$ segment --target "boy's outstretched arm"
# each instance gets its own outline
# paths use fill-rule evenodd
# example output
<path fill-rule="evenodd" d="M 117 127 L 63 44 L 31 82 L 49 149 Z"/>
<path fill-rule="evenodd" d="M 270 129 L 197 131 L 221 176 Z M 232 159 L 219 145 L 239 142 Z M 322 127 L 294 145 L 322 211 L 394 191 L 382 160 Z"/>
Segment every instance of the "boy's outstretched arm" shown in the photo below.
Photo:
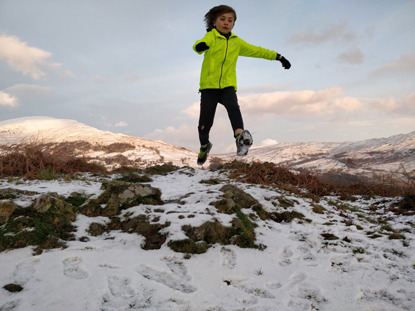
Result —
<path fill-rule="evenodd" d="M 250 44 L 241 39 L 239 39 L 239 41 L 241 45 L 240 54 L 238 55 L 249 57 L 253 57 L 262 58 L 270 60 L 276 60 L 280 61 L 285 69 L 289 69 L 291 66 L 290 62 L 284 57 L 280 54 L 274 51 Z"/>

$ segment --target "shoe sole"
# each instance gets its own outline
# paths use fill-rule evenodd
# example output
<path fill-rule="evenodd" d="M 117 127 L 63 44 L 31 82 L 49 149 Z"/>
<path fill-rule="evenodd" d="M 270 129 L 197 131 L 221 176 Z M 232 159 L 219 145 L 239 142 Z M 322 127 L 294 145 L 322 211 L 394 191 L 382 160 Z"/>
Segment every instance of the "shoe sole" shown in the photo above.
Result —
<path fill-rule="evenodd" d="M 210 151 L 211 150 L 213 145 L 211 144 L 210 144 L 206 153 L 206 157 L 202 160 L 198 158 L 200 157 L 198 157 L 197 162 L 198 165 L 203 165 L 206 161 Z"/>
<path fill-rule="evenodd" d="M 252 146 L 253 142 L 252 136 L 249 131 L 245 130 L 241 133 L 239 141 L 235 144 L 237 145 L 237 155 L 240 156 L 244 156 L 248 154 L 248 151 L 251 146 Z"/>

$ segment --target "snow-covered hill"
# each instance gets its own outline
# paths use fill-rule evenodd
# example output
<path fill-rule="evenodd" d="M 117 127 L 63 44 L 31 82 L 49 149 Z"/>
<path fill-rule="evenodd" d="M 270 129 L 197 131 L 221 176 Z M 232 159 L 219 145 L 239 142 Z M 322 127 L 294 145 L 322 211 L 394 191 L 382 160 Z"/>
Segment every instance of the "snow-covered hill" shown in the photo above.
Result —
<path fill-rule="evenodd" d="M 0 147 L 15 145 L 24 142 L 34 142 L 41 145 L 43 149 L 70 156 L 82 156 L 112 168 L 121 165 L 129 165 L 142 168 L 156 164 L 171 163 L 178 166 L 185 166 L 196 167 L 196 153 L 186 149 L 170 145 L 160 141 L 150 140 L 99 130 L 73 120 L 65 120 L 46 117 L 27 117 L 0 122 Z M 295 143 L 281 143 L 264 147 L 253 147 L 245 158 L 238 157 L 234 154 L 212 155 L 224 161 L 230 161 L 234 159 L 246 161 L 265 161 L 277 163 L 295 169 L 310 169 L 314 171 L 371 176 L 398 175 L 415 172 L 415 132 L 384 138 L 378 138 L 355 142 L 317 142 Z M 204 167 L 211 165 L 209 159 Z"/>
<path fill-rule="evenodd" d="M 309 169 L 314 171 L 344 173 L 355 175 L 376 176 L 390 175 L 415 172 L 415 131 L 407 134 L 402 134 L 386 138 L 372 139 L 355 142 L 315 142 L 293 143 L 280 143 L 265 147 L 251 148 L 245 161 L 267 161 L 279 164 L 296 169 Z M 236 158 L 232 155 L 221 155 L 220 157 L 225 160 L 230 160 Z"/>
<path fill-rule="evenodd" d="M 168 163 L 179 166 L 195 166 L 197 154 L 184 148 L 167 144 L 161 141 L 149 140 L 106 131 L 102 131 L 78 122 L 74 120 L 58 119 L 47 117 L 26 117 L 0 122 L 0 148 L 27 143 L 33 143 L 37 145 L 41 145 L 44 150 L 53 151 L 58 154 L 69 156 L 82 156 L 111 168 L 123 165 L 129 165 L 142 168 L 152 165 Z"/>

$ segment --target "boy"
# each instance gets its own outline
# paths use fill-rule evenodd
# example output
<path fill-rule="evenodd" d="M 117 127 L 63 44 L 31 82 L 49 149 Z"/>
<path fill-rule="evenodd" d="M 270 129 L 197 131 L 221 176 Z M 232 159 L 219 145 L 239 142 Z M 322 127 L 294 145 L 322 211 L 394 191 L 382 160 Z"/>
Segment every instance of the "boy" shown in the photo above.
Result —
<path fill-rule="evenodd" d="M 203 39 L 197 41 L 192 48 L 199 54 L 205 53 L 201 71 L 200 82 L 201 101 L 199 122 L 198 129 L 200 142 L 201 146 L 197 162 L 200 166 L 204 164 L 211 149 L 212 145 L 209 140 L 209 133 L 213 123 L 217 105 L 219 103 L 223 104 L 228 112 L 237 146 L 237 155 L 243 156 L 247 154 L 249 148 L 252 144 L 252 137 L 250 133 L 244 129 L 243 121 L 236 95 L 237 86 L 236 79 L 236 64 L 238 56 L 254 57 L 280 61 L 285 69 L 289 69 L 291 65 L 283 56 L 274 51 L 255 46 L 247 43 L 231 32 L 234 26 L 236 19 L 236 12 L 230 7 L 225 5 L 221 5 L 213 8 L 206 14 L 204 19 L 207 27 L 207 33 Z"/>

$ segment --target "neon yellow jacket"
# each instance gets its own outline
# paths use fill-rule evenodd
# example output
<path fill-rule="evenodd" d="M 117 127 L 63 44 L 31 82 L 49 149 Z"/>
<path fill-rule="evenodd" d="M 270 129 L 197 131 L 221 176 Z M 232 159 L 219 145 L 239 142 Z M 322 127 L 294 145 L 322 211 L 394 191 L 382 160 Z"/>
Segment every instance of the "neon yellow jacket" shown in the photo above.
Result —
<path fill-rule="evenodd" d="M 203 39 L 199 40 L 194 44 L 193 49 L 199 54 L 205 53 L 201 71 L 200 82 L 200 90 L 207 89 L 221 89 L 232 86 L 237 90 L 236 65 L 238 56 L 254 57 L 272 60 L 276 60 L 277 52 L 249 44 L 232 33 L 229 39 L 219 33 L 216 29 L 213 29 L 207 33 Z M 205 42 L 209 49 L 202 52 L 197 52 L 195 48 L 198 43 Z"/>

